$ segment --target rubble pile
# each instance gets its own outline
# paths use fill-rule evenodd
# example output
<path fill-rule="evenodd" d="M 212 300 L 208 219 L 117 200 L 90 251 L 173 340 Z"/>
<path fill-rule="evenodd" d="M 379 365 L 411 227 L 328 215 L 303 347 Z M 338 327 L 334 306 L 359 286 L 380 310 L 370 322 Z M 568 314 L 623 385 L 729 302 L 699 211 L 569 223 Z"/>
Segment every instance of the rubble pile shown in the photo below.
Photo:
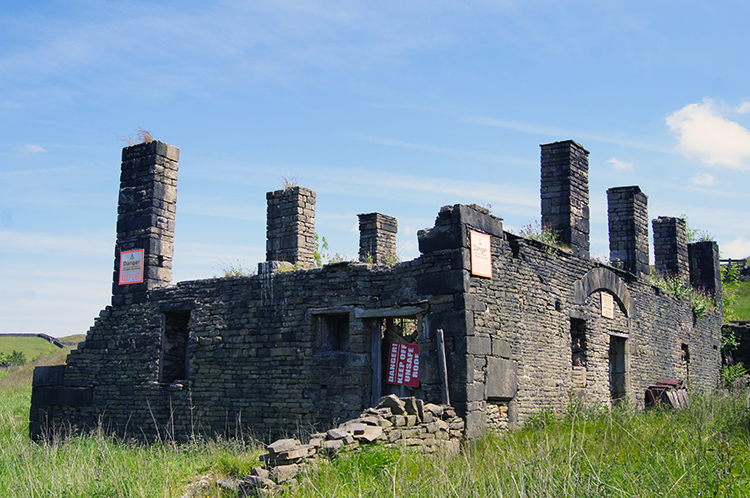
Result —
<path fill-rule="evenodd" d="M 377 406 L 366 410 L 357 418 L 343 423 L 327 432 L 311 434 L 306 445 L 296 439 L 280 439 L 267 446 L 268 453 L 261 455 L 262 467 L 254 467 L 252 473 L 239 484 L 245 496 L 264 496 L 279 489 L 282 484 L 290 482 L 309 464 L 320 458 L 334 458 L 341 452 L 357 451 L 362 445 L 376 444 L 386 447 L 406 448 L 429 453 L 441 450 L 458 454 L 464 431 L 464 422 L 451 406 L 426 403 L 413 397 L 399 398 L 393 394 L 381 398 Z"/>

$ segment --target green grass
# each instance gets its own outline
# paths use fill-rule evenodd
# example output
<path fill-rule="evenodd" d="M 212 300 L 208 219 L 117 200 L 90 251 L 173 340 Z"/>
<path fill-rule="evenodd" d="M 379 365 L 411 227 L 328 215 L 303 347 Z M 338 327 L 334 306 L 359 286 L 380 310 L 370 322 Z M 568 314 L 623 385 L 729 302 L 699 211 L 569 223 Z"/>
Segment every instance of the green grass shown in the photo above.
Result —
<path fill-rule="evenodd" d="M 730 304 L 727 310 L 725 307 L 725 314 L 732 320 L 750 320 L 750 282 L 723 283 L 723 292 L 729 295 Z"/>
<path fill-rule="evenodd" d="M 0 336 L 0 352 L 4 355 L 9 355 L 14 351 L 22 352 L 27 360 L 30 361 L 35 359 L 42 355 L 52 353 L 60 348 L 43 339 L 38 337 L 22 337 Z"/>
<path fill-rule="evenodd" d="M 285 496 L 392 497 L 406 496 L 421 497 L 445 496 L 456 497 L 565 497 L 750 496 L 750 419 L 746 392 L 732 397 L 693 397 L 693 407 L 682 412 L 663 410 L 635 413 L 627 410 L 605 411 L 573 411 L 562 419 L 544 415 L 523 430 L 497 437 L 488 437 L 471 445 L 459 456 L 429 456 L 374 450 L 326 465 L 306 477 L 300 486 L 287 492 Z"/>
<path fill-rule="evenodd" d="M 685 411 L 657 410 L 637 412 L 625 408 L 612 411 L 574 408 L 559 418 L 546 413 L 534 418 L 524 428 L 501 436 L 490 436 L 468 445 L 460 455 L 435 454 L 424 455 L 375 447 L 317 465 L 280 496 L 291 497 L 631 497 L 684 496 L 741 497 L 750 496 L 750 399 L 747 391 L 735 394 L 691 395 L 692 406 Z M 194 441 L 189 443 L 146 445 L 101 434 L 79 435 L 64 440 L 56 439 L 43 443 L 32 443 L 27 437 L 31 365 L 16 369 L 12 375 L 0 381 L 0 497 L 179 497 L 192 488 L 191 496 L 237 496 L 216 486 L 216 478 L 224 476 L 244 477 L 257 462 L 261 451 L 257 445 L 226 441 Z M 63 361 L 64 351 L 37 360 L 37 364 Z M 208 483 L 203 487 L 188 487 L 200 481 Z"/>

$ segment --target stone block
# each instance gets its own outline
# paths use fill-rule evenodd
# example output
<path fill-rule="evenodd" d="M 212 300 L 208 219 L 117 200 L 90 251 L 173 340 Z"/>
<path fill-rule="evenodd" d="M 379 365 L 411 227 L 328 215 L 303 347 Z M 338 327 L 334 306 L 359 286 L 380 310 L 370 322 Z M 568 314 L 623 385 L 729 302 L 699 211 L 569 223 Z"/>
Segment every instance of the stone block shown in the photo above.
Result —
<path fill-rule="evenodd" d="M 474 321 L 473 313 L 462 310 L 431 313 L 427 315 L 431 329 L 443 329 L 446 338 L 451 337 L 457 337 L 470 336 L 474 335 Z"/>
<path fill-rule="evenodd" d="M 511 354 L 510 343 L 509 341 L 496 337 L 492 337 L 492 355 L 496 357 L 500 357 L 504 358 L 509 359 Z"/>
<path fill-rule="evenodd" d="M 278 453 L 285 452 L 293 450 L 301 445 L 300 441 L 293 439 L 281 439 L 272 443 L 265 448 L 271 453 Z"/>
<path fill-rule="evenodd" d="M 431 295 L 454 294 L 466 292 L 469 285 L 469 272 L 460 269 L 458 270 L 453 270 L 437 273 L 425 274 L 417 280 L 417 293 L 427 295 Z"/>
<path fill-rule="evenodd" d="M 487 369 L 487 382 L 486 393 L 487 399 L 512 399 L 515 395 L 517 391 L 517 366 L 514 361 L 503 358 L 493 357 L 489 357 Z"/>
<path fill-rule="evenodd" d="M 36 387 L 58 386 L 63 384 L 63 382 L 66 365 L 56 365 L 52 366 L 40 366 L 35 368 L 33 374 L 33 386 Z"/>

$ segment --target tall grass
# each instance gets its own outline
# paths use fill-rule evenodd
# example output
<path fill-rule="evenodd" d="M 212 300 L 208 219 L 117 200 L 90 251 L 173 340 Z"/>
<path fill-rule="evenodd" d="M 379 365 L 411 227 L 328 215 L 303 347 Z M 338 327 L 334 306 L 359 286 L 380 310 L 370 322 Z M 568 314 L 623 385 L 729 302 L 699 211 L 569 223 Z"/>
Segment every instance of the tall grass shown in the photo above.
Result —
<path fill-rule="evenodd" d="M 323 466 L 307 476 L 299 487 L 287 491 L 286 496 L 360 497 L 435 496 L 466 497 L 549 497 L 750 496 L 750 419 L 746 392 L 742 395 L 713 397 L 694 397 L 692 408 L 683 411 L 657 410 L 636 413 L 630 410 L 573 410 L 565 417 L 540 416 L 522 430 L 502 436 L 487 437 L 471 445 L 459 456 L 408 454 L 376 449 Z"/>

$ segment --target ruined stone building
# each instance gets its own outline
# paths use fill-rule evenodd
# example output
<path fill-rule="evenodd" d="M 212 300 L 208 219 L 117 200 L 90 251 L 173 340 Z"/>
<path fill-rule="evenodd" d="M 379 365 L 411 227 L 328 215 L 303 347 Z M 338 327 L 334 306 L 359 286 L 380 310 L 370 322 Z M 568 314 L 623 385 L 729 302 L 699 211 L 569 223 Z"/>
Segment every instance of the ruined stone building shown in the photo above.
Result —
<path fill-rule="evenodd" d="M 721 310 L 698 316 L 688 304 L 650 285 L 647 198 L 636 185 L 608 189 L 610 255 L 617 268 L 591 259 L 589 253 L 588 152 L 572 140 L 541 145 L 541 221 L 560 234 L 563 248 L 504 232 L 502 220 L 477 205 L 442 206 L 433 227 L 418 232 L 420 257 L 392 265 L 398 220 L 380 213 L 360 214 L 360 261 L 314 266 L 316 192 L 298 186 L 267 194 L 267 258 L 256 275 L 171 283 L 179 149 L 157 141 L 123 148 L 112 299 L 64 366 L 36 368 L 29 427 L 34 437 L 50 426 L 103 427 L 126 436 L 154 438 L 159 430 L 180 437 L 192 434 L 251 434 L 262 439 L 313 427 L 320 429 L 355 416 L 386 393 L 410 394 L 431 402 L 443 402 L 444 377 L 450 402 L 465 419 L 468 437 L 522 422 L 546 409 L 560 412 L 578 398 L 586 405 L 608 406 L 621 398 L 643 407 L 645 387 L 662 377 L 685 379 L 694 390 L 715 387 L 720 365 Z M 654 220 L 655 268 L 720 294 L 717 243 L 686 244 L 684 219 L 660 217 Z M 394 385 L 392 344 L 410 344 L 412 385 Z"/>

